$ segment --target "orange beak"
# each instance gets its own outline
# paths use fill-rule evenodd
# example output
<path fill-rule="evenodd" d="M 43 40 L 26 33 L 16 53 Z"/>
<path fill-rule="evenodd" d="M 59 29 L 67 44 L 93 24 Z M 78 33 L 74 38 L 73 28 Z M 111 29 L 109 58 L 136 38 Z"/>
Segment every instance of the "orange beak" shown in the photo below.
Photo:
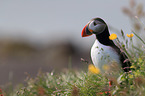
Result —
<path fill-rule="evenodd" d="M 83 37 L 87 37 L 91 35 L 92 35 L 92 31 L 91 33 L 88 29 L 88 23 L 83 29 L 81 35 Z"/>

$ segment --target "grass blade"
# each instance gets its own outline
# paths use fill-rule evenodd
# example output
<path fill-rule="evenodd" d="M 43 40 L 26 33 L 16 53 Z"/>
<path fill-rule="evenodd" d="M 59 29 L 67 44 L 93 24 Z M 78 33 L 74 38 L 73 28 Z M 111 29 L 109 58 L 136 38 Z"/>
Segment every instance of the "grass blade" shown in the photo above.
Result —
<path fill-rule="evenodd" d="M 132 31 L 138 38 L 139 39 L 141 40 L 143 44 L 145 44 L 144 40 L 140 37 L 133 31 Z"/>

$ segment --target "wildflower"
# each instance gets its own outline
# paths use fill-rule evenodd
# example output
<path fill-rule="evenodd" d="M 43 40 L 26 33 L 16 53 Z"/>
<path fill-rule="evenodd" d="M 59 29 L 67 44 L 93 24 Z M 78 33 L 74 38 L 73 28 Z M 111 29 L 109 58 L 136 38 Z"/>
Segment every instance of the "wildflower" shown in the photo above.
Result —
<path fill-rule="evenodd" d="M 128 74 L 129 78 L 133 78 L 133 75 L 132 74 Z"/>
<path fill-rule="evenodd" d="M 136 67 L 132 65 L 131 67 L 130 65 L 130 68 L 134 68 Z"/>
<path fill-rule="evenodd" d="M 88 67 L 88 70 L 92 73 L 97 74 L 101 73 L 100 72 L 99 68 L 95 67 L 94 65 L 90 64 Z"/>
<path fill-rule="evenodd" d="M 0 96 L 4 96 L 2 93 L 2 89 L 0 89 Z"/>
<path fill-rule="evenodd" d="M 0 95 L 2 93 L 2 89 L 0 89 Z"/>
<path fill-rule="evenodd" d="M 135 35 L 132 33 L 131 34 L 127 34 L 127 37 L 131 38 L 132 37 Z"/>
<path fill-rule="evenodd" d="M 109 37 L 110 40 L 113 40 L 117 38 L 117 35 L 113 33 L 113 35 L 112 33 Z"/>

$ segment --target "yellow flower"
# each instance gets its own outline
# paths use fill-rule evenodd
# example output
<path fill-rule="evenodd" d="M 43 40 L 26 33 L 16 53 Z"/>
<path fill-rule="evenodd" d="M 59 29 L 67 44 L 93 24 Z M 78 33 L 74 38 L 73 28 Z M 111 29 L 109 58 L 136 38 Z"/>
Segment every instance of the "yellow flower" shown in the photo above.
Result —
<path fill-rule="evenodd" d="M 127 34 L 127 37 L 131 38 L 132 37 L 135 35 L 132 33 L 131 34 Z"/>
<path fill-rule="evenodd" d="M 132 65 L 130 68 L 134 68 L 136 67 Z"/>
<path fill-rule="evenodd" d="M 108 69 L 109 71 L 109 66 L 106 64 L 102 66 L 103 69 L 107 71 Z"/>
<path fill-rule="evenodd" d="M 133 78 L 133 75 L 132 74 L 128 74 L 129 78 Z"/>
<path fill-rule="evenodd" d="M 92 73 L 97 74 L 101 73 L 100 72 L 99 68 L 95 67 L 94 65 L 90 64 L 88 67 L 88 70 Z"/>
<path fill-rule="evenodd" d="M 117 38 L 117 35 L 113 33 L 113 35 L 112 33 L 109 37 L 110 40 L 113 40 Z"/>

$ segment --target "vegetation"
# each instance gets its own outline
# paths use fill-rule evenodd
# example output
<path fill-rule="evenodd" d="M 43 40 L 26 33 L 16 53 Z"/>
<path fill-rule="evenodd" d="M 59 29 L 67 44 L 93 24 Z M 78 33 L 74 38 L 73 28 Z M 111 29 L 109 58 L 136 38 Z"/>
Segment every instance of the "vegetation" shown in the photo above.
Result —
<path fill-rule="evenodd" d="M 19 87 L 14 91 L 6 94 L 9 96 L 103 96 L 111 94 L 111 95 L 122 96 L 122 95 L 127 96 L 144 96 L 145 92 L 145 58 L 144 53 L 145 47 L 143 43 L 140 47 L 136 47 L 133 45 L 133 41 L 131 41 L 129 45 L 133 47 L 131 49 L 127 49 L 125 44 L 124 44 L 117 39 L 114 39 L 122 45 L 119 45 L 124 52 L 127 52 L 132 64 L 131 68 L 133 69 L 130 72 L 126 73 L 122 72 L 120 73 L 120 77 L 117 79 L 112 79 L 113 83 L 112 87 L 109 87 L 108 80 L 106 77 L 98 73 L 98 69 L 96 73 L 93 67 L 89 65 L 89 70 L 88 72 L 84 71 L 77 71 L 67 70 L 67 71 L 63 73 L 59 73 L 59 74 L 54 72 L 48 73 L 42 73 L 40 72 L 37 77 L 33 78 L 27 78 L 27 86 L 25 87 Z M 127 38 L 131 40 L 132 40 L 133 36 L 128 36 Z M 124 35 L 121 36 L 125 37 Z M 140 38 L 142 42 L 142 40 L 140 37 L 139 40 Z"/>
<path fill-rule="evenodd" d="M 15 91 L 8 93 L 7 92 L 7 96 L 105 96 L 106 94 L 110 94 L 118 96 L 123 96 L 121 95 L 128 96 L 144 96 L 145 92 L 145 63 L 144 48 L 140 49 L 132 49 L 134 50 L 136 54 L 132 55 L 130 53 L 131 57 L 131 60 L 132 64 L 131 68 L 133 68 L 135 69 L 128 73 L 120 73 L 120 75 L 119 79 L 114 79 L 113 82 L 114 82 L 110 90 L 110 87 L 109 89 L 108 79 L 100 74 L 94 74 L 93 72 L 87 71 L 89 72 L 81 71 L 77 71 L 67 70 L 66 72 L 60 73 L 50 72 L 52 73 L 42 73 L 40 72 L 37 77 L 33 78 L 27 78 L 27 86 L 25 87 L 20 87 L 15 90 Z M 106 93 L 106 91 L 110 91 L 110 93 Z M 95 69 L 90 69 L 93 70 Z"/>

